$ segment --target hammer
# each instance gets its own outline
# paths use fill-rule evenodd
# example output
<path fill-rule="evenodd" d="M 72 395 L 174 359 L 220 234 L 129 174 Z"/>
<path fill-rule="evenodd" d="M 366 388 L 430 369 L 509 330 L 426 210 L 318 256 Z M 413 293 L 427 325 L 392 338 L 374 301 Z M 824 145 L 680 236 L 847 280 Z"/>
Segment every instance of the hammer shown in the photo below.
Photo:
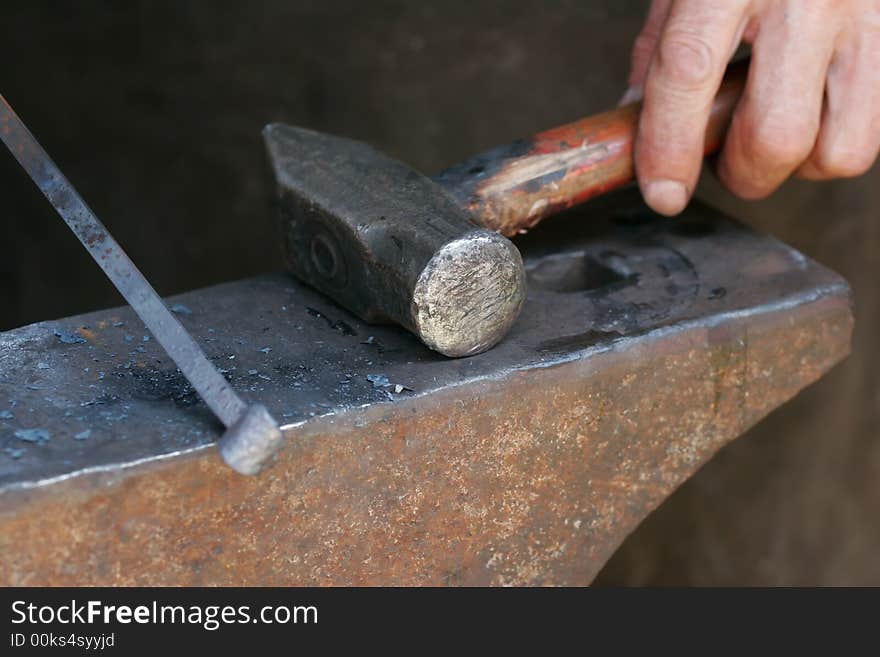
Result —
<path fill-rule="evenodd" d="M 281 124 L 268 124 L 263 133 L 278 188 L 286 263 L 292 273 L 368 322 L 395 322 L 415 334 L 430 348 L 449 357 L 473 356 L 499 343 L 515 321 L 525 300 L 525 274 L 519 250 L 506 238 L 524 232 L 545 218 L 634 180 L 633 145 L 641 104 L 634 103 L 500 146 L 458 164 L 430 178 L 364 143 Z M 748 59 L 731 65 L 713 105 L 704 144 L 706 155 L 718 151 L 745 83 Z"/>

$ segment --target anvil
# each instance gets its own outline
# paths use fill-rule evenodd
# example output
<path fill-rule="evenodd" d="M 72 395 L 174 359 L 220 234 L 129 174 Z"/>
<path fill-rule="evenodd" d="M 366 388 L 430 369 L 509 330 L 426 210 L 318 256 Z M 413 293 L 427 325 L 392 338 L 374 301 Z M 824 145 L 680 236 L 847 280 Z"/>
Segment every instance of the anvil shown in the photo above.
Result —
<path fill-rule="evenodd" d="M 601 198 L 520 240 L 529 290 L 520 320 L 499 347 L 468 359 L 450 360 L 433 353 L 400 327 L 368 325 L 288 275 L 269 275 L 188 293 L 174 299 L 181 320 L 238 392 L 260 401 L 281 421 L 286 440 L 277 465 L 257 478 L 241 478 L 225 467 L 211 446 L 217 422 L 128 307 L 35 324 L 0 334 L 0 580 L 17 585 L 587 584 L 630 531 L 715 452 L 820 376 L 848 354 L 853 320 L 848 285 L 840 277 L 775 239 L 760 235 L 697 202 L 676 220 L 661 219 L 646 209 L 633 191 Z"/>

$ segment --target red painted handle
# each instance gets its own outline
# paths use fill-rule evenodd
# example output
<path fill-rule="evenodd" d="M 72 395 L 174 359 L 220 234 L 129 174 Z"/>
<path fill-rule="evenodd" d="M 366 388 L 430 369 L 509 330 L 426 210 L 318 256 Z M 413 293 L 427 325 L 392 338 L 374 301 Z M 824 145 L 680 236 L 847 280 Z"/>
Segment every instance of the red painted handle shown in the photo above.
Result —
<path fill-rule="evenodd" d="M 452 167 L 433 179 L 446 188 L 483 225 L 509 236 L 523 232 L 546 217 L 583 202 L 597 195 L 622 186 L 634 180 L 633 147 L 640 105 L 636 103 L 539 133 L 533 137 L 491 150 Z M 705 153 L 711 154 L 720 148 L 734 109 L 744 88 L 749 60 L 743 60 L 729 67 L 721 88 L 714 102 L 705 140 Z"/>

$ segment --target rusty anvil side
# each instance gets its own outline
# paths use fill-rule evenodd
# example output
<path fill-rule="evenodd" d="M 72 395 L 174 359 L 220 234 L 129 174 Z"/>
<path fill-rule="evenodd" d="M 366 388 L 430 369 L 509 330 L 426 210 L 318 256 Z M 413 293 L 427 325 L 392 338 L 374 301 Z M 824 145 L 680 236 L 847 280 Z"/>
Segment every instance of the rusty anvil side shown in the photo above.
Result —
<path fill-rule="evenodd" d="M 129 309 L 116 309 L 29 326 L 0 335 L 0 462 L 0 581 L 17 585 L 588 584 L 629 531 L 717 451 L 847 355 L 853 321 L 846 281 L 770 237 L 760 236 L 697 203 L 675 222 L 652 216 L 630 192 L 596 201 L 583 210 L 590 222 L 570 216 L 531 234 L 521 245 L 531 289 L 521 319 L 497 349 L 465 360 L 444 360 L 399 328 L 368 326 L 311 290 L 285 276 L 266 276 L 181 295 L 191 313 L 180 317 L 237 389 L 259 399 L 283 422 L 287 442 L 277 465 L 259 478 L 241 478 L 225 468 L 209 444 L 216 432 L 211 416 L 164 354 L 151 342 Z"/>

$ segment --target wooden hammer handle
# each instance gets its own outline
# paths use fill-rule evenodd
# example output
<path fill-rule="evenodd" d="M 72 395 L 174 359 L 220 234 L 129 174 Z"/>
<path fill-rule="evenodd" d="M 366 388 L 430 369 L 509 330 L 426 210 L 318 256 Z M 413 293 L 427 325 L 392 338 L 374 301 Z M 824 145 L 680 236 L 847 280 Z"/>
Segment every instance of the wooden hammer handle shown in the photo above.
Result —
<path fill-rule="evenodd" d="M 445 187 L 475 219 L 487 227 L 508 236 L 523 232 L 545 218 L 601 194 L 634 181 L 633 147 L 641 104 L 635 103 L 542 132 L 484 153 L 452 167 L 434 177 L 434 181 Z M 734 109 L 744 88 L 748 66 L 748 59 L 730 65 L 713 105 L 705 139 L 705 151 L 707 155 L 717 151 L 721 146 Z"/>

